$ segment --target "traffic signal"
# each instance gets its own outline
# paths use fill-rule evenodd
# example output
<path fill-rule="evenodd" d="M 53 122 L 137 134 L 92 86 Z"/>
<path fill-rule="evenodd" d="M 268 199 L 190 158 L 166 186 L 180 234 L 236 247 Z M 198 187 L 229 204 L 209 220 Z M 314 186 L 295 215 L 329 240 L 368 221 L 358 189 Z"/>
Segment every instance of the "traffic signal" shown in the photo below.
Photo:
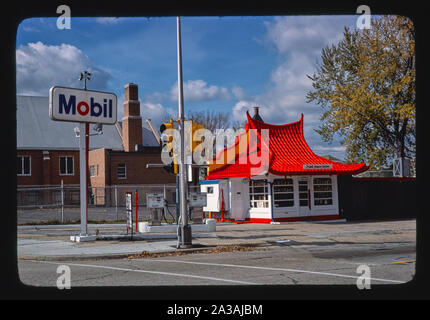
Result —
<path fill-rule="evenodd" d="M 162 150 L 169 150 L 169 158 L 173 158 L 173 162 L 170 164 L 165 166 L 164 169 L 170 173 L 177 174 L 178 174 L 178 166 L 176 157 L 174 153 L 174 143 L 173 139 L 174 139 L 173 131 L 169 132 L 166 132 L 167 140 L 163 138 L 162 146 Z M 166 130 L 174 130 L 175 128 L 175 121 L 171 120 L 169 121 L 171 122 L 162 123 L 160 127 L 160 131 L 162 135 Z"/>
<path fill-rule="evenodd" d="M 171 120 L 168 122 L 162 123 L 160 127 L 160 131 L 162 135 L 164 134 L 168 138 L 163 138 L 162 149 L 169 152 L 169 158 L 173 158 L 173 163 L 164 167 L 169 173 L 179 174 L 178 165 L 178 156 L 175 152 L 177 147 L 177 145 L 175 149 L 174 134 L 179 131 L 172 131 L 176 129 L 179 130 L 179 120 L 175 121 Z M 193 138 L 196 131 L 200 129 L 204 129 L 203 125 L 195 123 L 191 121 L 185 121 L 185 129 L 187 135 L 185 141 L 190 146 L 186 146 L 185 154 L 191 161 L 192 155 L 196 148 L 201 142 L 199 141 L 194 141 Z M 171 131 L 164 132 L 170 129 Z M 186 151 L 187 150 L 191 152 Z"/>
<path fill-rule="evenodd" d="M 193 122 L 192 121 L 191 134 L 191 139 L 190 137 L 191 145 L 191 152 L 193 153 L 198 145 L 202 142 L 201 141 L 197 141 L 193 140 L 194 135 L 196 131 L 200 129 L 204 129 L 204 126 L 200 124 Z"/>

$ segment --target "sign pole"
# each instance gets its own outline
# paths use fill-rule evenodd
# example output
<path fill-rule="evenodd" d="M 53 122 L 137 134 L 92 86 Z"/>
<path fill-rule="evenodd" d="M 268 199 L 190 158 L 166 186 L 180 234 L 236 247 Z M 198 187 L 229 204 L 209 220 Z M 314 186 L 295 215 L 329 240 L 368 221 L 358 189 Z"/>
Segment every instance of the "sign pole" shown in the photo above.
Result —
<path fill-rule="evenodd" d="M 87 198 L 88 194 L 87 185 L 87 174 L 86 170 L 87 162 L 87 155 L 86 151 L 87 147 L 86 130 L 86 124 L 82 122 L 79 125 L 80 130 L 79 145 L 80 170 L 80 204 L 81 218 L 80 216 L 81 224 L 81 229 L 80 236 L 87 236 Z"/>
<path fill-rule="evenodd" d="M 51 87 L 49 91 L 49 116 L 52 120 L 56 121 L 79 122 L 79 127 L 75 129 L 75 134 L 79 139 L 80 200 L 80 235 L 71 236 L 71 240 L 76 242 L 85 241 L 92 241 L 96 239 L 96 236 L 88 236 L 88 225 L 89 172 L 88 168 L 89 152 L 89 127 L 90 123 L 105 124 L 113 125 L 117 120 L 117 99 L 116 95 L 112 93 L 86 90 L 86 82 L 83 89 L 69 88 L 57 86 Z M 89 79 L 90 74 L 85 71 L 85 80 Z M 84 74 L 81 74 L 80 80 L 84 79 Z"/>
<path fill-rule="evenodd" d="M 86 159 L 85 166 L 85 174 L 86 202 L 86 223 L 87 225 L 88 217 L 88 205 L 89 201 L 88 197 L 89 193 L 89 181 L 88 177 L 89 171 L 89 138 L 90 134 L 89 129 L 89 123 L 85 123 L 85 137 L 86 135 L 85 144 L 85 161 Z"/>
<path fill-rule="evenodd" d="M 136 188 L 135 195 L 135 231 L 138 232 L 138 191 Z"/>

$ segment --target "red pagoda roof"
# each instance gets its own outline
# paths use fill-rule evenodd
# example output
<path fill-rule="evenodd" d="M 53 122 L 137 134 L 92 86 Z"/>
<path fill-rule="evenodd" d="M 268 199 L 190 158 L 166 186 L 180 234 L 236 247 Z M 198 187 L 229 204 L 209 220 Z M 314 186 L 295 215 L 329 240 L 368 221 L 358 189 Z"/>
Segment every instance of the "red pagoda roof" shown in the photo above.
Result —
<path fill-rule="evenodd" d="M 275 125 L 252 119 L 247 111 L 248 124 L 245 127 L 245 132 L 237 137 L 234 145 L 220 151 L 215 158 L 210 161 L 209 169 L 209 173 L 206 179 L 218 179 L 240 177 L 249 177 L 264 174 L 269 172 L 275 175 L 285 176 L 298 175 L 316 175 L 333 174 L 337 175 L 350 174 L 357 174 L 367 170 L 368 168 L 365 163 L 353 164 L 344 164 L 327 159 L 317 155 L 312 151 L 306 142 L 303 133 L 303 113 L 300 120 L 292 123 L 281 125 Z M 265 156 L 269 164 L 265 166 L 255 160 Z M 268 137 L 264 135 L 263 131 L 268 132 Z"/>

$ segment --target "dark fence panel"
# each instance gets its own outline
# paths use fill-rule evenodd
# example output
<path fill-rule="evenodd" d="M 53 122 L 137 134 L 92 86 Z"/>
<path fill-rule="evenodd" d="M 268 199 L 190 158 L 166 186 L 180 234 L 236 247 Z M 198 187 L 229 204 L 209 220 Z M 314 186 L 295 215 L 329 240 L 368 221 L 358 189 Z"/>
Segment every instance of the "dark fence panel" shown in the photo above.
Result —
<path fill-rule="evenodd" d="M 354 178 L 350 176 L 338 176 L 339 204 L 340 217 L 349 220 L 397 219 L 410 218 L 416 218 L 418 206 L 417 205 L 417 197 L 416 182 L 415 178 Z"/>

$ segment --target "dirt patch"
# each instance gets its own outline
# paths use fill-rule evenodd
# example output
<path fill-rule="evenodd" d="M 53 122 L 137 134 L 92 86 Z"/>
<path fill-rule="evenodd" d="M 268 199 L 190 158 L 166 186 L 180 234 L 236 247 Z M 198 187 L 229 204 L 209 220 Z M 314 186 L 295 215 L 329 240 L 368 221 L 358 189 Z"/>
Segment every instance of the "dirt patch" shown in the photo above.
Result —
<path fill-rule="evenodd" d="M 178 251 L 162 252 L 154 252 L 144 251 L 140 253 L 128 256 L 126 259 L 155 258 L 169 256 L 179 256 L 188 254 L 199 253 L 213 253 L 234 252 L 239 251 L 264 250 L 268 248 L 263 248 L 255 246 L 251 246 L 247 245 L 248 246 L 234 245 L 224 245 L 226 246 L 208 247 L 204 248 L 188 249 Z"/>

